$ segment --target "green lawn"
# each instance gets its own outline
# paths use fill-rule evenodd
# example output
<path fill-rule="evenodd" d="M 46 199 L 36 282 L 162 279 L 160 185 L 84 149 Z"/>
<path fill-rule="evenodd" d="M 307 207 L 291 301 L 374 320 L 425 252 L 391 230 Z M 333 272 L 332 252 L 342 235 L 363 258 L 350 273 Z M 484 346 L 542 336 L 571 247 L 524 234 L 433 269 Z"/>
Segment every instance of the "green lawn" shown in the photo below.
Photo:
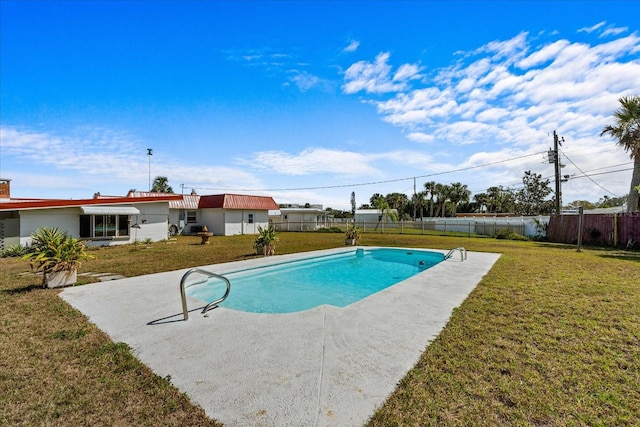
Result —
<path fill-rule="evenodd" d="M 579 253 L 573 247 L 532 242 L 426 235 L 366 234 L 361 242 L 366 245 L 418 247 L 448 249 L 462 245 L 471 251 L 499 252 L 503 255 L 465 302 L 455 310 L 449 323 L 370 421 L 369 425 L 640 425 L 640 253 L 588 248 Z M 165 379 L 155 375 L 135 358 L 124 343 L 115 343 L 57 296 L 58 291 L 39 288 L 40 279 L 30 274 L 27 261 L 0 258 L 0 426 L 9 425 L 217 425 Z M 252 257 L 253 236 L 214 237 L 209 245 L 199 245 L 197 237 L 181 237 L 175 242 L 91 250 L 97 258 L 86 262 L 81 271 L 117 273 L 132 276 Z M 342 233 L 281 233 L 276 253 L 288 253 L 343 246 Z"/>

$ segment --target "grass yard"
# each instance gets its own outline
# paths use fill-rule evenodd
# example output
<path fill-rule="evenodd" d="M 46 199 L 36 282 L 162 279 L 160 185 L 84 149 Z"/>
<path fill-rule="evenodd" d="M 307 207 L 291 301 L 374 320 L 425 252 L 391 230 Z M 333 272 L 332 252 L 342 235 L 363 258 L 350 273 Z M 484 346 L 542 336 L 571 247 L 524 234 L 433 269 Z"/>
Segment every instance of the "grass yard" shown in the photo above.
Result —
<path fill-rule="evenodd" d="M 453 314 L 449 323 L 368 424 L 372 426 L 405 425 L 552 425 L 640 425 L 640 253 L 588 248 L 579 253 L 571 246 L 477 238 L 407 235 L 365 234 L 361 242 L 366 245 L 397 246 L 447 249 L 463 246 L 470 251 L 498 252 L 504 254 L 469 297 Z M 218 426 L 171 384 L 171 379 L 156 376 L 136 359 L 125 343 L 115 343 L 57 296 L 57 290 L 40 289 L 40 279 L 29 273 L 27 261 L 6 258 L 0 260 L 0 425 L 141 425 Z M 209 245 L 199 245 L 198 237 L 181 237 L 172 242 L 91 250 L 96 259 L 85 262 L 81 272 L 104 272 L 133 276 L 253 257 L 253 236 L 214 237 Z M 275 253 L 290 253 L 343 246 L 343 234 L 326 233 L 282 233 Z M 96 280 L 83 275 L 81 282 Z"/>

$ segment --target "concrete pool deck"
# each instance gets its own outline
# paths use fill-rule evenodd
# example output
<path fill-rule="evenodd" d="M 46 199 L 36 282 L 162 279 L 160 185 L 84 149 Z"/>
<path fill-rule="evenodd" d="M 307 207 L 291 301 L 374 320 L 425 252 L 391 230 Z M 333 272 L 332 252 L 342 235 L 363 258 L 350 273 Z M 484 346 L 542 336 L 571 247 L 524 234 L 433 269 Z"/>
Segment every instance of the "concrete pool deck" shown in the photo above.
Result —
<path fill-rule="evenodd" d="M 447 323 L 453 309 L 461 304 L 498 259 L 500 254 L 469 252 L 467 261 L 461 262 L 459 254 L 411 278 L 343 308 L 325 305 L 301 312 L 275 315 L 242 312 L 219 307 L 203 315 L 199 313 L 205 303 L 188 297 L 189 321 L 183 320 L 179 288 L 180 279 L 188 269 L 92 284 L 64 289 L 60 294 L 63 299 L 83 313 L 115 342 L 126 342 L 138 358 L 160 376 L 170 376 L 171 382 L 205 410 L 207 415 L 229 426 L 356 426 L 364 424 L 395 388 L 398 382 L 415 364 L 428 345 Z M 201 268 L 217 273 L 280 261 L 345 251 L 341 248 L 205 266 Z"/>

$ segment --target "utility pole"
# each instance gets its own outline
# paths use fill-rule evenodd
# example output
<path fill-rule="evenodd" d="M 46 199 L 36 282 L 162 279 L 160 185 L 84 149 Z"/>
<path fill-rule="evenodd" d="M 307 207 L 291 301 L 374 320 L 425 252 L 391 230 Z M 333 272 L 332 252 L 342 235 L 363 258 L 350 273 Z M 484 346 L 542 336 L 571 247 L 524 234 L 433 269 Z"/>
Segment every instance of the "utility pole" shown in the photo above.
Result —
<path fill-rule="evenodd" d="M 549 149 L 548 153 L 548 157 L 549 163 L 553 163 L 555 167 L 555 191 L 556 213 L 557 215 L 561 215 L 562 203 L 561 182 L 560 169 L 564 166 L 560 162 L 560 152 L 558 147 L 562 145 L 555 130 L 554 130 L 553 134 L 554 140 L 554 146 L 553 150 Z M 564 141 L 564 138 L 561 140 Z"/>
<path fill-rule="evenodd" d="M 414 190 L 413 204 L 414 210 L 413 214 L 413 218 L 414 222 L 416 220 L 417 210 L 416 201 L 417 201 L 416 182 L 416 177 L 414 177 L 413 180 L 413 192 Z"/>

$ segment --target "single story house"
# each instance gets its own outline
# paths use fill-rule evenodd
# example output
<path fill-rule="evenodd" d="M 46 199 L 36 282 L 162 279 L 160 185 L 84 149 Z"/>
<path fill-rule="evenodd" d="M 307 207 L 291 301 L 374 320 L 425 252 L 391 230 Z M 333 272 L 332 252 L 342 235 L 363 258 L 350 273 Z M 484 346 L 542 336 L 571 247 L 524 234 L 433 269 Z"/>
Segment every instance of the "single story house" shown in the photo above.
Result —
<path fill-rule="evenodd" d="M 225 236 L 243 234 L 258 234 L 258 225 L 264 228 L 268 226 L 269 220 L 268 211 L 279 208 L 272 197 L 266 196 L 231 194 L 207 195 L 198 195 L 194 193 L 187 195 L 182 195 L 180 199 L 169 201 L 169 226 L 171 234 L 195 234 L 202 231 L 204 226 L 214 235 Z M 140 192 L 130 192 L 130 197 L 147 197 L 164 193 Z"/>
<path fill-rule="evenodd" d="M 8 190 L 0 199 L 0 250 L 17 244 L 26 245 L 30 243 L 32 233 L 40 227 L 56 227 L 65 231 L 72 237 L 86 240 L 88 245 L 103 246 L 132 243 L 136 240 L 147 240 L 158 241 L 168 238 L 169 201 L 180 199 L 180 195 L 166 194 L 143 197 L 118 196 L 106 197 L 97 195 L 90 199 L 33 199 L 11 198 Z"/>
<path fill-rule="evenodd" d="M 216 235 L 257 234 L 259 225 L 265 227 L 269 224 L 268 211 L 279 208 L 271 197 L 228 194 L 203 196 L 131 191 L 125 196 L 106 196 L 96 193 L 92 199 L 34 199 L 10 198 L 10 180 L 0 179 L 0 251 L 17 244 L 26 245 L 30 243 L 32 232 L 43 227 L 57 227 L 67 232 L 70 236 L 86 240 L 88 245 L 103 246 L 132 243 L 142 240 L 160 241 L 168 238 L 172 230 L 176 231 L 177 227 L 185 234 L 198 233 L 206 224 L 209 231 Z"/>

